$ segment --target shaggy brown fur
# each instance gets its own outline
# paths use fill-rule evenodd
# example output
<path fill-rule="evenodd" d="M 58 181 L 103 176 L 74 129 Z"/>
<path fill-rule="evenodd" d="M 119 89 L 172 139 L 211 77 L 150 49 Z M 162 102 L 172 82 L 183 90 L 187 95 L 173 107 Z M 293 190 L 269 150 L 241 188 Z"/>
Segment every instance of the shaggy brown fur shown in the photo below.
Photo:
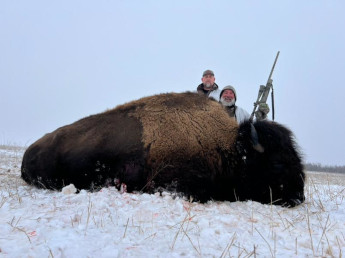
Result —
<path fill-rule="evenodd" d="M 210 164 L 221 164 L 221 158 L 217 150 L 231 150 L 237 136 L 238 124 L 234 119 L 230 118 L 219 103 L 215 101 L 211 101 L 203 96 L 192 93 L 179 94 L 176 93 L 164 94 L 143 98 L 133 102 L 117 107 L 121 109 L 133 110 L 128 115 L 133 116 L 140 120 L 143 126 L 143 139 L 144 147 L 149 149 L 149 163 L 155 162 L 159 164 L 167 158 L 174 155 L 176 159 L 182 158 L 187 159 L 197 156 L 208 157 Z"/>

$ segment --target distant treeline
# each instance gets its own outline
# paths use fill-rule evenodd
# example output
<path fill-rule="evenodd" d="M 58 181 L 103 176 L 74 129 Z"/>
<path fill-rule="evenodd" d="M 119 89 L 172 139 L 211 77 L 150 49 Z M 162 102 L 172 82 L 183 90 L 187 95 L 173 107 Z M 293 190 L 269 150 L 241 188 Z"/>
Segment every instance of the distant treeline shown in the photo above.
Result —
<path fill-rule="evenodd" d="M 319 164 L 311 163 L 306 163 L 304 164 L 305 170 L 310 171 L 323 172 L 340 173 L 345 173 L 345 166 L 327 166 Z"/>

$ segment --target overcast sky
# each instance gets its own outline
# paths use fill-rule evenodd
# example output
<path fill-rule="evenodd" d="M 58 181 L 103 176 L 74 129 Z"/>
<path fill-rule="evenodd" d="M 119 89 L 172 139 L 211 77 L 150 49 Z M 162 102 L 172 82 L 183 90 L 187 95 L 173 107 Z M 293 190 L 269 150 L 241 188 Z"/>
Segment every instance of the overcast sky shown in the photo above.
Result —
<path fill-rule="evenodd" d="M 275 99 L 275 120 L 289 127 L 295 134 L 303 153 L 305 161 L 327 165 L 345 165 L 344 111 L 345 35 L 344 31 L 345 17 L 345 2 L 341 0 L 323 1 L 205 1 L 198 0 L 180 1 L 81 1 L 0 1 L 0 144 L 17 144 L 27 146 L 45 134 L 88 115 L 99 113 L 129 101 L 158 93 L 194 91 L 200 82 L 203 70 L 212 69 L 215 73 L 216 81 L 221 88 L 231 83 L 236 88 L 238 97 L 237 104 L 251 113 L 260 83 L 265 85 L 277 51 L 281 51 L 273 76 Z"/>

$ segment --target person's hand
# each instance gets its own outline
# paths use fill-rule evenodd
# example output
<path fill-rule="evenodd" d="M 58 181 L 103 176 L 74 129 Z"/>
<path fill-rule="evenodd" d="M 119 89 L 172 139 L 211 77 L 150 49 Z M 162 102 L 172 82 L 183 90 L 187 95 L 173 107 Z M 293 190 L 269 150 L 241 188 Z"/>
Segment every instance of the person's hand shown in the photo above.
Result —
<path fill-rule="evenodd" d="M 269 104 L 264 103 L 260 103 L 258 108 L 258 112 L 259 111 L 266 115 L 267 116 L 268 112 L 269 114 L 270 109 L 268 105 Z"/>
<path fill-rule="evenodd" d="M 264 103 L 260 103 L 258 109 L 255 113 L 256 118 L 259 122 L 259 120 L 263 120 L 267 118 L 267 114 L 268 114 L 270 110 L 268 104 Z"/>

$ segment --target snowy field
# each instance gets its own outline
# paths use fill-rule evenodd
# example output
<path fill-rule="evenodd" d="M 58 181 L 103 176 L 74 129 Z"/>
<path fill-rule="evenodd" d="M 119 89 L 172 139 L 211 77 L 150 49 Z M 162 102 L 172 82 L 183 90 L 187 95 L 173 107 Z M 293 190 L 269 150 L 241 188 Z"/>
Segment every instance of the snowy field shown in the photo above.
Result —
<path fill-rule="evenodd" d="M 345 175 L 308 172 L 305 190 L 306 203 L 292 209 L 262 204 L 255 202 L 210 202 L 206 204 L 192 203 L 182 199 L 174 199 L 167 192 L 161 197 L 156 195 L 119 193 L 115 188 L 103 188 L 100 192 L 90 193 L 84 190 L 77 194 L 36 189 L 20 179 L 20 167 L 24 149 L 11 146 L 0 146 L 0 257 L 345 257 Z"/>

